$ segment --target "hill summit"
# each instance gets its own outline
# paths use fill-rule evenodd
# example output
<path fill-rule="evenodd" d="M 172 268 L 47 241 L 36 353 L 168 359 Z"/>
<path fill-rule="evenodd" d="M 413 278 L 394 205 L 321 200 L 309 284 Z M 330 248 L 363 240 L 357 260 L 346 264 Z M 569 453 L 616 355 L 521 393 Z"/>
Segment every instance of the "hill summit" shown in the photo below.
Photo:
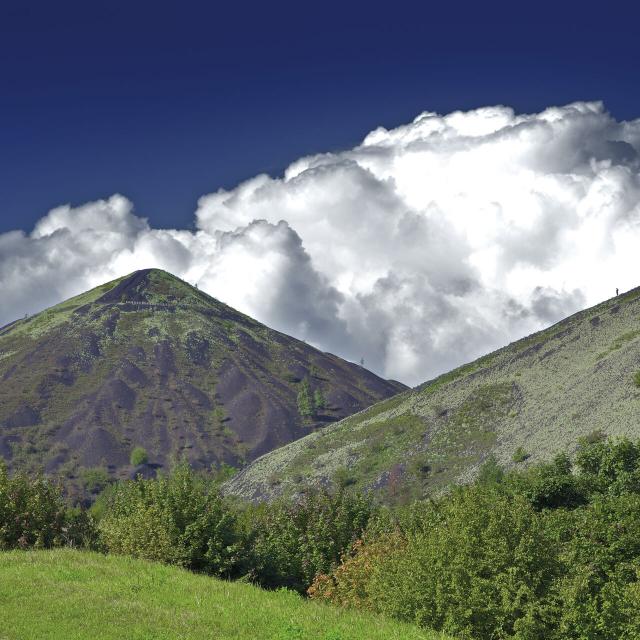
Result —
<path fill-rule="evenodd" d="M 0 455 L 11 467 L 60 473 L 77 482 L 89 471 L 99 469 L 116 477 L 167 465 L 172 459 L 185 458 L 196 467 L 224 464 L 239 465 L 406 388 L 402 384 L 381 379 L 369 371 L 260 324 L 174 276 L 158 269 L 145 269 L 103 285 L 31 317 L 15 321 L 0 330 Z M 138 446 L 146 450 L 144 469 L 131 467 L 131 451 Z"/>

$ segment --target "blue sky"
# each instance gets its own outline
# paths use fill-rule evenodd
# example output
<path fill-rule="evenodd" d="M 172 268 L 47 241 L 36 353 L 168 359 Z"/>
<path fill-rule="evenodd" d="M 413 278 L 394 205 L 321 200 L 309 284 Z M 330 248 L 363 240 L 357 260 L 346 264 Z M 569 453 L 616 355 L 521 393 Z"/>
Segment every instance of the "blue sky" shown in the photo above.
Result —
<path fill-rule="evenodd" d="M 637 248 L 640 244 L 640 56 L 637 3 L 535 2 L 396 2 L 379 5 L 346 1 L 246 3 L 58 2 L 1 2 L 0 11 L 0 325 L 140 268 L 161 267 L 265 324 L 368 367 L 379 374 L 415 385 L 637 284 Z"/>
<path fill-rule="evenodd" d="M 0 231 L 31 228 L 51 207 L 65 203 L 78 204 L 120 192 L 132 199 L 139 215 L 149 218 L 154 227 L 190 228 L 199 195 L 232 186 L 262 171 L 278 175 L 289 162 L 305 154 L 351 147 L 378 124 L 390 127 L 407 122 L 423 110 L 445 112 L 504 103 L 523 113 L 578 100 L 602 100 L 617 120 L 640 116 L 639 51 L 637 33 L 639 10 L 630 4 L 601 3 L 592 9 L 585 3 L 385 3 L 324 2 L 320 3 L 62 2 L 2 2 L 0 15 Z"/>

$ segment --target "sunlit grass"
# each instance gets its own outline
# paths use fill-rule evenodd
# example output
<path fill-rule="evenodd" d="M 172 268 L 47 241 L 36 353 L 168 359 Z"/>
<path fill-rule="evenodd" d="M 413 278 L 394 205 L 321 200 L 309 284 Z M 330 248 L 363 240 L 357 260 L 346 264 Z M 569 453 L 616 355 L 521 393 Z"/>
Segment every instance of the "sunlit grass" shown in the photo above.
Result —
<path fill-rule="evenodd" d="M 306 601 L 295 593 L 286 591 L 268 592 L 248 584 L 229 582 L 192 574 L 184 570 L 125 557 L 67 550 L 0 553 L 0 640 L 40 640 L 49 639 L 72 640 L 210 639 L 339 640 L 433 640 L 444 637 L 381 618 Z"/>

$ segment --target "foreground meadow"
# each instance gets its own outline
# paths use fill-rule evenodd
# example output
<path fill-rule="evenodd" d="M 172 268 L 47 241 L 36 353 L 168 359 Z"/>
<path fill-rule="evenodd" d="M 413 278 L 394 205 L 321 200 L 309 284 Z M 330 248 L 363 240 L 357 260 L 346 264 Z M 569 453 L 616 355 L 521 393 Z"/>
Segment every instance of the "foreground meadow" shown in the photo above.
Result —
<path fill-rule="evenodd" d="M 16 551 L 0 553 L 0 640 L 96 640 L 122 639 L 187 640 L 257 639 L 274 640 L 444 640 L 444 636 L 381 618 L 310 602 L 289 591 L 266 591 L 248 584 L 233 583 L 191 573 L 181 569 L 126 557 L 60 549 L 48 551 Z"/>

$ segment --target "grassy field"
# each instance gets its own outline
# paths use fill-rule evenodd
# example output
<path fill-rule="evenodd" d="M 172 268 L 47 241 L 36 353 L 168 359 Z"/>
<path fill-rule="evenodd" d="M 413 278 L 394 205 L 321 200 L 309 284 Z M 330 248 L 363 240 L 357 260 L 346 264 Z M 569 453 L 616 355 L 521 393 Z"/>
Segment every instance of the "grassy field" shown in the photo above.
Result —
<path fill-rule="evenodd" d="M 442 636 L 376 617 L 332 608 L 307 601 L 293 593 L 284 591 L 268 592 L 247 584 L 227 582 L 193 574 L 176 568 L 128 558 L 67 550 L 0 553 L 0 640 L 81 640 L 199 639 L 330 640 L 443 640 Z"/>

